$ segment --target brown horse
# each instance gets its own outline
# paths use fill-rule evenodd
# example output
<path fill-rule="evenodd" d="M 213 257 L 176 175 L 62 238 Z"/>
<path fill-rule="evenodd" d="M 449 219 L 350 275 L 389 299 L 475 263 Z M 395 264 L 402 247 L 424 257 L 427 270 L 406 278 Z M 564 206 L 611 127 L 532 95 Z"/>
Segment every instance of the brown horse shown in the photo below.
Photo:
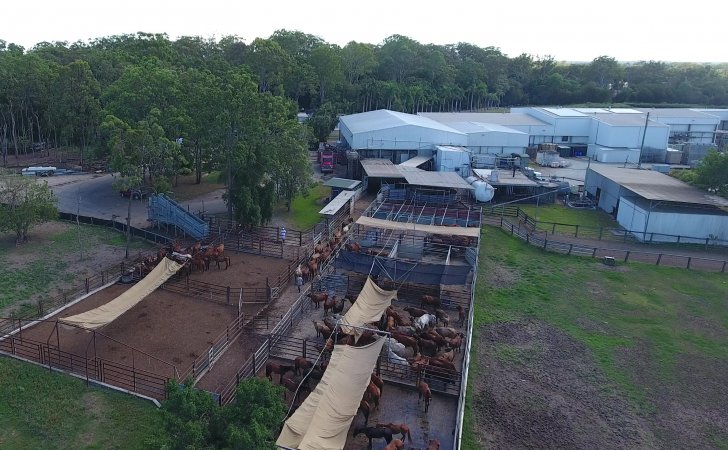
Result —
<path fill-rule="evenodd" d="M 382 392 L 383 394 L 383 389 L 384 383 L 382 378 L 377 375 L 373 373 L 372 372 L 370 381 L 379 388 L 381 394 Z"/>
<path fill-rule="evenodd" d="M 207 260 L 207 267 L 209 270 L 209 265 L 211 261 L 215 261 L 217 265 L 217 268 L 220 269 L 220 264 L 221 262 L 225 262 L 225 270 L 227 270 L 229 266 L 230 264 L 231 266 L 231 260 L 229 256 L 226 256 L 222 254 L 216 254 Z"/>
<path fill-rule="evenodd" d="M 301 371 L 306 371 L 312 367 L 313 367 L 313 362 L 308 361 L 305 357 L 301 356 L 295 358 L 294 363 L 294 374 L 297 375 L 301 374 Z"/>
<path fill-rule="evenodd" d="M 438 320 L 443 322 L 444 327 L 448 327 L 449 325 L 450 320 L 449 316 L 444 310 L 440 309 L 435 309 L 435 314 Z"/>
<path fill-rule="evenodd" d="M 365 420 L 364 423 L 366 425 L 368 424 L 369 416 L 371 412 L 373 409 L 371 405 L 366 401 L 362 399 L 360 403 L 360 405 L 357 411 L 357 415 L 361 411 L 363 415 Z"/>
<path fill-rule="evenodd" d="M 407 437 L 411 444 L 412 440 L 410 433 L 410 428 L 406 424 L 402 423 L 398 424 L 392 423 L 383 424 L 377 423 L 375 427 L 384 428 L 389 428 L 393 434 L 402 434 L 402 440 L 405 441 Z"/>
<path fill-rule="evenodd" d="M 308 292 L 307 295 L 311 300 L 314 304 L 316 309 L 320 308 L 320 302 L 325 302 L 328 298 L 328 293 L 322 292 L 315 293 L 311 292 Z"/>
<path fill-rule="evenodd" d="M 413 349 L 414 355 L 418 354 L 420 351 L 418 342 L 416 338 L 397 333 L 393 333 L 391 336 L 398 342 L 404 345 Z"/>
<path fill-rule="evenodd" d="M 383 450 L 404 450 L 404 445 L 405 445 L 403 441 L 399 439 L 393 439 L 393 441 L 389 443 L 386 447 L 383 448 Z"/>
<path fill-rule="evenodd" d="M 268 362 L 266 365 L 266 377 L 272 381 L 272 374 L 276 373 L 280 375 L 279 383 L 282 383 L 283 375 L 288 372 L 293 372 L 295 369 L 295 367 L 291 365 L 285 365 L 273 362 Z"/>
<path fill-rule="evenodd" d="M 293 402 L 294 404 L 298 403 L 299 396 L 305 391 L 309 392 L 309 391 L 305 384 L 302 384 L 299 390 L 299 383 L 290 378 L 283 378 L 282 383 L 286 388 L 289 391 L 294 395 Z M 284 393 L 284 399 L 285 397 L 285 391 Z"/>
<path fill-rule="evenodd" d="M 441 445 L 439 440 L 437 439 L 431 439 L 428 444 L 428 446 L 426 450 L 439 450 Z"/>
<path fill-rule="evenodd" d="M 375 408 L 378 408 L 381 395 L 381 391 L 371 380 L 366 390 L 366 394 L 367 392 L 371 397 Z"/>
<path fill-rule="evenodd" d="M 430 402 L 432 397 L 432 394 L 428 384 L 421 380 L 417 382 L 418 396 L 418 405 L 420 401 L 424 396 L 425 408 L 425 412 L 427 413 L 429 409 Z"/>
<path fill-rule="evenodd" d="M 426 305 L 433 308 L 438 308 L 441 304 L 441 299 L 430 295 L 422 295 L 421 300 L 421 308 L 424 308 L 425 306 Z"/>
<path fill-rule="evenodd" d="M 330 310 L 332 310 L 336 307 L 337 303 L 335 296 L 331 296 L 333 297 L 328 297 L 324 302 L 324 307 L 323 305 L 324 311 L 324 315 L 326 316 Z"/>
<path fill-rule="evenodd" d="M 466 319 L 466 312 L 463 306 L 461 305 L 457 305 L 456 308 L 458 312 L 459 317 L 458 320 L 460 326 L 462 327 Z"/>
<path fill-rule="evenodd" d="M 368 448 L 371 449 L 372 445 L 372 439 L 385 439 L 388 445 L 392 440 L 392 431 L 387 428 L 367 427 L 354 427 L 353 437 L 363 434 L 367 437 L 369 441 Z"/>

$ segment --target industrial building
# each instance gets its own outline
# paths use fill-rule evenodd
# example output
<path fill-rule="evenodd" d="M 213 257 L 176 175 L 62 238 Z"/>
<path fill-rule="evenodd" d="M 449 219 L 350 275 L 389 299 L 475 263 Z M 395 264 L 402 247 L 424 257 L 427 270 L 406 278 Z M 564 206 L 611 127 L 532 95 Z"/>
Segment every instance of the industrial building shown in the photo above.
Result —
<path fill-rule="evenodd" d="M 711 195 L 669 176 L 655 171 L 624 168 L 611 165 L 593 164 L 586 170 L 585 191 L 596 200 L 599 208 L 613 215 L 621 226 L 627 230 L 638 240 L 654 242 L 663 242 L 704 243 L 722 241 L 728 242 L 728 201 Z"/>

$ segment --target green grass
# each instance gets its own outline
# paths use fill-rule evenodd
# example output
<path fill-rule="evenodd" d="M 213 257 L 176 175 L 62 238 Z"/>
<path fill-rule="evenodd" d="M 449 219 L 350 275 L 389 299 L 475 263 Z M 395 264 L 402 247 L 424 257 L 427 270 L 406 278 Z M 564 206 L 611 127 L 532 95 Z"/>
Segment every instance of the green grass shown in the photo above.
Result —
<path fill-rule="evenodd" d="M 77 284 L 80 280 L 78 270 L 74 263 L 79 257 L 79 234 L 75 225 L 69 224 L 68 228 L 42 241 L 32 241 L 20 246 L 15 246 L 12 237 L 4 235 L 5 239 L 0 239 L 0 265 L 3 269 L 0 278 L 0 308 L 24 302 L 34 297 L 51 295 L 57 286 L 62 285 L 68 288 Z M 107 245 L 121 247 L 125 246 L 125 236 L 118 231 L 99 226 L 81 225 L 81 248 L 88 259 L 89 252 L 100 245 Z M 152 248 L 150 244 L 143 240 L 132 238 L 130 248 L 134 251 Z M 117 261 L 108 261 L 96 269 L 101 270 Z"/>
<path fill-rule="evenodd" d="M 163 436 L 161 415 L 156 407 L 148 402 L 123 394 L 92 387 L 87 387 L 83 381 L 63 374 L 53 373 L 39 367 L 11 359 L 0 357 L 0 449 L 127 449 L 158 448 Z"/>
<path fill-rule="evenodd" d="M 534 205 L 519 205 L 519 208 L 538 221 L 574 225 L 595 228 L 604 227 L 615 228 L 619 226 L 617 222 L 609 215 L 603 211 L 599 210 L 589 210 L 569 208 L 560 204 L 551 204 L 549 205 L 539 205 L 538 208 Z M 551 226 L 544 225 L 538 227 L 551 231 Z M 568 231 L 573 232 L 574 227 L 565 227 Z"/>
<path fill-rule="evenodd" d="M 293 201 L 291 207 L 292 214 L 291 219 L 295 227 L 299 230 L 307 230 L 313 226 L 321 220 L 319 213 L 323 206 L 316 202 L 330 194 L 330 188 L 317 183 L 315 186 L 311 188 L 307 196 L 298 195 Z"/>
<path fill-rule="evenodd" d="M 728 298 L 728 275 L 652 266 L 635 263 L 608 267 L 593 259 L 546 253 L 491 227 L 485 227 L 482 234 L 478 284 L 476 289 L 474 327 L 497 323 L 517 321 L 524 318 L 538 318 L 564 331 L 590 349 L 599 368 L 619 388 L 638 410 L 648 413 L 654 409 L 643 386 L 636 384 L 635 377 L 616 362 L 617 350 L 638 345 L 648 353 L 650 366 L 656 368 L 655 376 L 662 383 L 675 383 L 675 364 L 679 355 L 688 354 L 728 359 Z M 469 395 L 463 449 L 479 449 L 473 431 L 472 402 L 477 401 Z M 530 355 L 506 346 L 494 348 L 497 357 L 507 362 L 528 363 Z M 510 283 L 489 284 L 487 275 L 495 270 L 511 273 Z M 471 379 L 482 374 L 477 368 L 471 372 Z M 584 326 L 585 322 L 594 326 Z"/>

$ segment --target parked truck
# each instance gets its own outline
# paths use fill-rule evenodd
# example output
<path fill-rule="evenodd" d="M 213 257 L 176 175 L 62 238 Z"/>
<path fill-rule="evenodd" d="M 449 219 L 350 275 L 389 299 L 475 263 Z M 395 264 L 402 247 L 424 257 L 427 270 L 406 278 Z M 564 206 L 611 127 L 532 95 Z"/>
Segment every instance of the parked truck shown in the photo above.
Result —
<path fill-rule="evenodd" d="M 331 173 L 334 171 L 335 161 L 335 150 L 333 146 L 324 143 L 320 143 L 318 153 L 318 161 L 320 165 L 320 169 L 322 173 Z"/>

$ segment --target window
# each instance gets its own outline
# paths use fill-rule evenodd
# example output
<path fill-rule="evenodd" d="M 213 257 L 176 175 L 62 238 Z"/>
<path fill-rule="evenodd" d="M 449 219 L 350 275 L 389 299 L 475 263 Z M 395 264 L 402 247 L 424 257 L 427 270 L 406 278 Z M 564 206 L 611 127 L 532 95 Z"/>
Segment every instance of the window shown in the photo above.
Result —
<path fill-rule="evenodd" d="M 561 142 L 567 142 L 569 141 L 569 137 L 567 136 L 562 136 L 561 138 Z"/>

